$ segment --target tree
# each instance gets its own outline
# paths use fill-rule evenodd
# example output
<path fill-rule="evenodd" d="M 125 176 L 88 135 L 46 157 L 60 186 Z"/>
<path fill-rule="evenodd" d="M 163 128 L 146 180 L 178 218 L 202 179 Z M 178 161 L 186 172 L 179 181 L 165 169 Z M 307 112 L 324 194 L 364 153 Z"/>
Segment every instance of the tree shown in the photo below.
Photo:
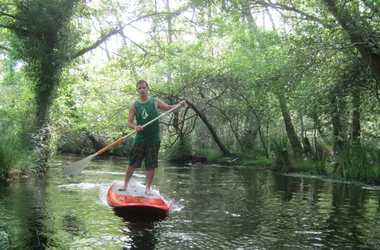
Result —
<path fill-rule="evenodd" d="M 75 33 L 69 31 L 72 27 L 70 22 L 74 12 L 74 7 L 80 2 L 71 0 L 63 1 L 37 1 L 15 2 L 12 14 L 7 14 L 6 24 L 1 26 L 13 32 L 14 36 L 12 40 L 12 54 L 16 59 L 20 59 L 24 62 L 29 76 L 35 82 L 35 87 L 37 114 L 36 125 L 38 129 L 42 129 L 43 125 L 49 122 L 48 111 L 55 93 L 60 81 L 60 74 L 63 68 L 67 63 L 69 59 L 67 55 L 71 53 L 72 46 L 74 42 Z"/>
<path fill-rule="evenodd" d="M 74 24 L 74 17 L 79 13 L 84 14 L 83 8 L 87 7 L 79 0 L 54 0 L 50 1 L 38 0 L 31 1 L 9 1 L 8 3 L 0 13 L 0 27 L 11 32 L 9 48 L 5 46 L 1 46 L 1 48 L 8 50 L 14 58 L 20 60 L 24 63 L 27 74 L 34 83 L 34 87 L 36 107 L 36 118 L 35 122 L 36 130 L 41 132 L 43 148 L 48 148 L 49 128 L 50 119 L 49 114 L 50 107 L 56 97 L 56 93 L 61 81 L 61 74 L 64 68 L 75 59 L 96 48 L 110 37 L 116 34 L 126 26 L 115 27 L 102 34 L 97 41 L 89 44 L 78 50 L 77 46 L 81 41 L 81 36 L 80 31 Z M 47 160 L 47 152 L 41 154 L 42 158 L 41 163 L 44 164 Z"/>

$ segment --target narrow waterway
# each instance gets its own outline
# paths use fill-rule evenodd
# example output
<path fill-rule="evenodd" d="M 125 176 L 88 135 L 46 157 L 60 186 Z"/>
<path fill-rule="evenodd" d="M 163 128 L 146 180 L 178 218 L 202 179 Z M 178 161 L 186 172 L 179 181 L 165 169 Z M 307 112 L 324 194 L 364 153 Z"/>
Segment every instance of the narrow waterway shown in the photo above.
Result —
<path fill-rule="evenodd" d="M 51 164 L 52 166 L 46 177 L 39 179 L 30 179 L 0 184 L 0 249 L 380 249 L 380 188 L 350 183 L 341 183 L 309 177 L 282 176 L 271 173 L 263 168 L 214 166 L 179 166 L 162 162 L 157 170 L 154 187 L 171 204 L 172 210 L 166 218 L 158 221 L 130 222 L 115 215 L 111 207 L 107 206 L 106 195 L 109 186 L 115 181 L 123 181 L 126 159 L 99 157 L 90 162 L 80 176 L 70 179 L 63 177 L 63 169 L 70 163 L 82 159 L 77 157 L 59 156 Z M 136 172 L 133 178 L 133 182 L 144 183 L 145 172 L 141 170 Z"/>

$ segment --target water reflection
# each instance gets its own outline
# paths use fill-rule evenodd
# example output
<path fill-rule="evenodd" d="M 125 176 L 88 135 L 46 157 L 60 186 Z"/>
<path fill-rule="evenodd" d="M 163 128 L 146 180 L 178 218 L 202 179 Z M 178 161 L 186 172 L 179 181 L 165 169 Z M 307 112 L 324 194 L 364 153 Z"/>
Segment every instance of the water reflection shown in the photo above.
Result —
<path fill-rule="evenodd" d="M 115 215 L 119 216 L 121 220 L 125 223 L 127 229 L 123 230 L 127 238 L 126 242 L 129 246 L 122 249 L 156 249 L 156 245 L 158 241 L 156 235 L 159 234 L 158 230 L 160 221 L 164 219 L 168 214 L 166 213 L 160 213 L 152 214 L 141 212 L 140 210 L 122 209 L 114 209 Z"/>
<path fill-rule="evenodd" d="M 63 221 L 62 225 L 64 230 L 68 232 L 74 236 L 80 236 L 86 234 L 86 231 L 84 226 L 80 219 L 75 216 L 66 214 L 68 215 L 66 215 L 63 216 Z"/>
<path fill-rule="evenodd" d="M 156 235 L 158 234 L 158 230 L 156 230 L 159 226 L 160 221 L 164 220 L 168 216 L 168 212 L 163 212 L 159 210 L 147 208 L 112 208 L 115 215 L 119 217 L 125 224 L 127 228 L 126 230 L 123 230 L 128 239 L 126 242 L 129 247 L 125 247 L 122 249 L 156 249 L 156 245 L 158 241 Z"/>
<path fill-rule="evenodd" d="M 163 212 L 156 209 L 146 208 L 147 209 L 141 208 L 112 208 L 116 216 L 118 216 L 122 218 L 124 222 L 139 223 L 151 223 L 165 219 L 168 215 L 168 213 L 167 212 Z"/>
<path fill-rule="evenodd" d="M 45 227 L 44 223 L 48 215 L 46 208 L 47 199 L 46 192 L 47 182 L 46 178 L 40 178 L 42 179 L 28 180 L 18 183 L 13 183 L 6 186 L 4 188 L 5 193 L 12 194 L 12 197 L 6 197 L 3 201 L 5 200 L 7 204 L 4 210 L 8 212 L 1 220 L 1 221 L 5 222 L 3 226 L 7 229 L 8 232 L 12 232 L 12 228 L 10 228 L 8 223 L 12 223 L 16 225 L 21 225 L 18 229 L 19 233 L 15 238 L 19 239 L 15 241 L 12 234 L 11 235 L 10 242 L 12 246 L 21 249 L 27 248 L 32 249 L 44 249 L 47 245 L 49 240 L 47 235 L 43 232 Z M 8 210 L 10 206 L 12 209 Z"/>
<path fill-rule="evenodd" d="M 129 246 L 128 248 L 124 247 L 123 249 L 147 249 L 145 250 L 155 249 L 158 242 L 158 240 L 156 236 L 157 232 L 157 230 L 155 230 L 155 222 L 135 222 L 137 223 L 128 222 L 127 225 L 128 230 L 126 230 L 125 234 L 131 239 L 127 242 Z"/>

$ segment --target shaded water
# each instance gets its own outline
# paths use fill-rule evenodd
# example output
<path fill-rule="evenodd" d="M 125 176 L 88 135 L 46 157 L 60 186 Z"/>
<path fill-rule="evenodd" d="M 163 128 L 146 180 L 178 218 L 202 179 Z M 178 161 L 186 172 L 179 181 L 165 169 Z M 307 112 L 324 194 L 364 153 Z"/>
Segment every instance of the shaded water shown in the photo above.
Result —
<path fill-rule="evenodd" d="M 265 170 L 249 167 L 193 166 L 177 166 L 162 162 L 157 171 L 154 183 L 156 188 L 171 205 L 172 211 L 164 220 L 151 222 L 130 223 L 115 215 L 106 200 L 106 192 L 112 181 L 123 181 L 125 161 L 99 157 L 93 160 L 81 175 L 73 179 L 64 179 L 62 169 L 70 163 L 82 159 L 62 156 L 54 161 L 46 178 L 26 180 L 0 185 L 0 249 L 40 249 L 380 249 L 380 189 L 375 187 L 367 187 L 356 184 L 339 183 L 303 177 L 280 176 Z M 144 183 L 145 171 L 137 171 L 134 176 L 134 181 Z"/>

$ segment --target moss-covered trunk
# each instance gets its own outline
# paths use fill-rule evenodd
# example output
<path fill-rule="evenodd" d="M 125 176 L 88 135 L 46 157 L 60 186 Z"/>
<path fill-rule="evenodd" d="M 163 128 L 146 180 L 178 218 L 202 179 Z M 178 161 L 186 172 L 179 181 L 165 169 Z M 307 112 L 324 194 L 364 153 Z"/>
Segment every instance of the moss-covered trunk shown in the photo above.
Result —
<path fill-rule="evenodd" d="M 281 93 L 277 95 L 281 110 L 288 138 L 294 154 L 295 158 L 300 158 L 302 155 L 303 149 L 294 127 L 287 103 L 286 102 L 286 97 Z"/>

